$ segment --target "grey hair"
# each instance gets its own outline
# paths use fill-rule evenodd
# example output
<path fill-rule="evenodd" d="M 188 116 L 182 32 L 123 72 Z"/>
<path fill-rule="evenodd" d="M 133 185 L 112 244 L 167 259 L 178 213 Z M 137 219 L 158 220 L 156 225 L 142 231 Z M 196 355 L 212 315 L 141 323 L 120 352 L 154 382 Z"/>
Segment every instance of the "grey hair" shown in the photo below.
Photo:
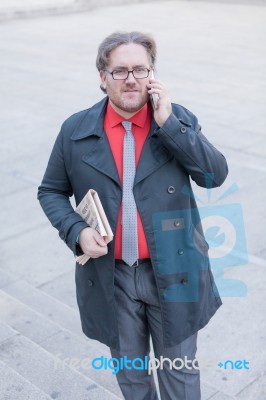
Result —
<path fill-rule="evenodd" d="M 146 50 L 152 67 L 155 66 L 156 60 L 156 54 L 157 52 L 155 40 L 148 34 L 146 34 L 136 31 L 131 32 L 117 31 L 106 37 L 98 47 L 98 52 L 96 60 L 96 66 L 98 71 L 105 70 L 108 65 L 111 51 L 121 45 L 130 43 L 139 44 L 143 46 Z M 106 90 L 101 85 L 100 87 L 105 94 Z"/>

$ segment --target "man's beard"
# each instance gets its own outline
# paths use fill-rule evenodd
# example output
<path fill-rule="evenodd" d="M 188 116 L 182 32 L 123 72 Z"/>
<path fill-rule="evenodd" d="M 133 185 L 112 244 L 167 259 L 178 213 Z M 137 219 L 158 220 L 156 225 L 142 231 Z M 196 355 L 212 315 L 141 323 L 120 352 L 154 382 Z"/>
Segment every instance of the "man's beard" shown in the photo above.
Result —
<path fill-rule="evenodd" d="M 118 103 L 114 102 L 115 105 L 123 111 L 131 113 L 139 111 L 147 102 L 148 100 L 148 98 L 141 98 L 143 99 L 134 102 L 126 100 L 120 99 L 120 101 Z"/>
<path fill-rule="evenodd" d="M 135 113 L 141 109 L 148 101 L 149 97 L 148 93 L 144 94 L 144 96 L 139 97 L 140 92 L 138 92 L 137 97 L 134 101 L 134 98 L 130 98 L 130 94 L 126 94 L 124 93 L 128 90 L 138 90 L 134 85 L 128 84 L 130 85 L 126 85 L 120 97 L 118 97 L 118 93 L 114 93 L 113 89 L 109 91 L 107 87 L 107 94 L 114 105 L 114 106 L 123 111 L 129 113 Z M 122 95 L 125 94 L 125 96 Z"/>

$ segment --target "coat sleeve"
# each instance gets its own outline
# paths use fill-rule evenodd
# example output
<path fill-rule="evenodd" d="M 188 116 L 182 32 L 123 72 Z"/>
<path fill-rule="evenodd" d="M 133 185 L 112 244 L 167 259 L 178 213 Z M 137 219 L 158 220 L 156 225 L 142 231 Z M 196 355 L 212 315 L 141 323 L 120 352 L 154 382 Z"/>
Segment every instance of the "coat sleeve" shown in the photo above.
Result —
<path fill-rule="evenodd" d="M 56 140 L 41 184 L 38 189 L 38 199 L 44 212 L 52 224 L 59 232 L 60 238 L 65 242 L 75 255 L 79 255 L 81 254 L 79 246 L 77 246 L 76 239 L 80 231 L 88 226 L 79 215 L 79 214 L 75 212 L 70 202 L 69 198 L 74 194 L 71 186 L 65 166 L 64 155 L 64 123 Z"/>
<path fill-rule="evenodd" d="M 164 145 L 175 157 L 178 161 L 185 169 L 194 181 L 200 186 L 210 188 L 220 186 L 224 181 L 228 173 L 227 163 L 224 156 L 213 146 L 201 132 L 201 128 L 196 117 L 191 113 L 179 117 L 173 113 L 168 118 L 164 125 L 156 131 L 157 134 L 161 139 Z"/>

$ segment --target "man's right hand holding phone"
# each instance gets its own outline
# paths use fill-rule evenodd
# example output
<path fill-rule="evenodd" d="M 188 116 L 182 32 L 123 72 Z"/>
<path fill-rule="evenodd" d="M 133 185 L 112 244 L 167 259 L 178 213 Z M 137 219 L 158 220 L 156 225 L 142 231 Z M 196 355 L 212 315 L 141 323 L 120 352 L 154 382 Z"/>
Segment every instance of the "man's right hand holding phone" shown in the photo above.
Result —
<path fill-rule="evenodd" d="M 167 92 L 165 85 L 160 81 L 154 78 L 153 70 L 152 69 L 151 74 L 150 82 L 147 86 L 148 92 L 150 96 L 154 97 L 154 118 L 158 125 L 162 127 L 172 112 L 172 108 L 170 99 Z M 153 101 L 152 97 L 151 99 L 152 103 Z"/>

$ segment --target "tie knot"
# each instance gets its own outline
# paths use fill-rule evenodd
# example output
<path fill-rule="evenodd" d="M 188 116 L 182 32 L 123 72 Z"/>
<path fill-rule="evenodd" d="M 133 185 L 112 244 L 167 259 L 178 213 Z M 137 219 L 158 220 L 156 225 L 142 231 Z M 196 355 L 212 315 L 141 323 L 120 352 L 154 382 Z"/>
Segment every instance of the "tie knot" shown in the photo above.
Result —
<path fill-rule="evenodd" d="M 125 120 L 126 121 L 122 121 L 122 124 L 126 131 L 129 132 L 127 131 L 131 132 L 132 124 L 132 122 Z"/>

